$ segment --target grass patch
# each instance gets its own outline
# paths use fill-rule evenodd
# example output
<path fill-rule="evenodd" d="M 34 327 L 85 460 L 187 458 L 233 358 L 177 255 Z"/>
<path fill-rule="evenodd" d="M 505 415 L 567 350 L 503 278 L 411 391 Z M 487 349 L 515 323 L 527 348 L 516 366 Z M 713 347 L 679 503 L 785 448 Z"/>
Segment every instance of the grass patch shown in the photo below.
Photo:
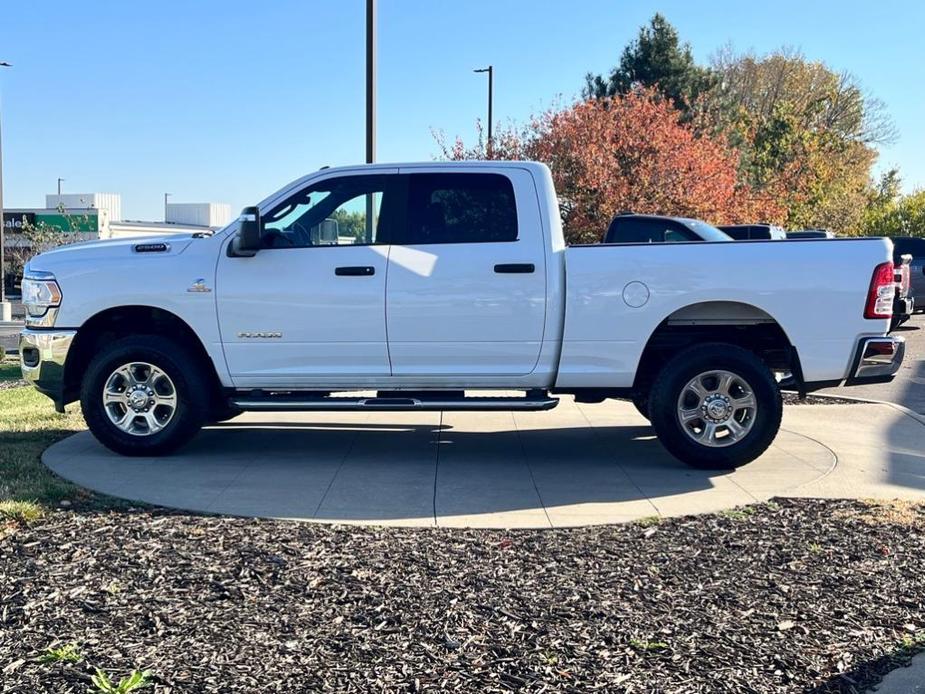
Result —
<path fill-rule="evenodd" d="M 656 652 L 668 649 L 670 644 L 660 641 L 654 641 L 642 640 L 634 638 L 630 640 L 630 645 L 635 649 L 646 652 Z"/>
<path fill-rule="evenodd" d="M 76 644 L 70 643 L 57 648 L 49 648 L 38 657 L 38 661 L 42 663 L 57 663 L 61 662 L 70 663 L 76 663 L 81 661 L 83 657 Z"/>
<path fill-rule="evenodd" d="M 150 680 L 151 674 L 147 671 L 134 671 L 127 677 L 121 679 L 117 682 L 113 681 L 107 673 L 97 668 L 91 679 L 93 687 L 91 690 L 94 694 L 128 694 L 150 686 L 152 684 Z"/>
<path fill-rule="evenodd" d="M 41 518 L 44 512 L 41 506 L 35 502 L 10 500 L 0 500 L 0 519 L 22 523 L 31 523 Z"/>
<path fill-rule="evenodd" d="M 40 518 L 46 509 L 66 500 L 100 508 L 111 506 L 111 502 L 78 487 L 51 473 L 41 462 L 41 454 L 47 447 L 71 433 L 85 428 L 78 405 L 71 405 L 65 415 L 56 413 L 50 400 L 30 387 L 0 389 L 0 520 L 18 523 L 30 523 Z"/>
<path fill-rule="evenodd" d="M 0 382 L 15 381 L 21 380 L 22 375 L 18 359 L 11 357 L 7 357 L 4 355 L 0 355 Z"/>
<path fill-rule="evenodd" d="M 735 520 L 746 520 L 755 514 L 758 509 L 753 506 L 745 506 L 721 511 L 718 514 L 724 517 Z"/>
<path fill-rule="evenodd" d="M 862 514 L 858 517 L 864 522 L 870 525 L 879 525 L 883 524 L 909 527 L 914 525 L 922 520 L 922 505 L 916 502 L 897 499 L 892 500 L 865 500 L 861 502 L 868 508 L 868 512 Z"/>

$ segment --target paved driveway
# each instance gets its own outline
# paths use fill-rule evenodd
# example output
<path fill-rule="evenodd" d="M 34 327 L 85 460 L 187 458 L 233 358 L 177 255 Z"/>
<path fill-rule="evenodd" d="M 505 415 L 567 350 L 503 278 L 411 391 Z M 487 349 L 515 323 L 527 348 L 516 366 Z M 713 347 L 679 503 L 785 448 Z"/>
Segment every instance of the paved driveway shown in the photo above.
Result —
<path fill-rule="evenodd" d="M 925 497 L 921 447 L 924 423 L 889 405 L 823 405 L 786 408 L 784 429 L 771 449 L 758 460 L 730 474 L 689 469 L 666 453 L 631 404 L 618 402 L 582 406 L 565 397 L 554 411 L 535 413 L 380 413 L 246 414 L 226 424 L 209 428 L 177 455 L 163 458 L 121 458 L 103 448 L 86 432 L 53 445 L 42 458 L 51 469 L 81 485 L 116 496 L 195 511 L 308 520 L 383 524 L 502 527 L 546 527 L 620 522 L 655 515 L 679 515 L 730 508 L 777 496 Z"/>
<path fill-rule="evenodd" d="M 22 322 L 0 322 L 0 357 L 4 351 L 15 351 L 18 347 L 18 340 L 19 334 L 23 327 Z"/>

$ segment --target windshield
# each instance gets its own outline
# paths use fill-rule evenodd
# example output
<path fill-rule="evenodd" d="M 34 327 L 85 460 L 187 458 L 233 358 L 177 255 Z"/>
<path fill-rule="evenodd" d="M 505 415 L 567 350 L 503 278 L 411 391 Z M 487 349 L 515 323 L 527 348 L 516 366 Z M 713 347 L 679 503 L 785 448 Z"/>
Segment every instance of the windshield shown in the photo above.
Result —
<path fill-rule="evenodd" d="M 703 221 L 694 219 L 682 219 L 682 223 L 695 232 L 705 241 L 733 241 L 731 237 L 719 229 Z"/>

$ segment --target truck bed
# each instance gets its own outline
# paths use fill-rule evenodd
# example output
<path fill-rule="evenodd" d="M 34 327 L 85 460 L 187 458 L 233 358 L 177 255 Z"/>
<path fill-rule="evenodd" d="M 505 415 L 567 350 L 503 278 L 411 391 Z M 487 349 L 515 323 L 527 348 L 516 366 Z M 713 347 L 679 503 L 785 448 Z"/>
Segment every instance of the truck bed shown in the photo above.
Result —
<path fill-rule="evenodd" d="M 806 381 L 830 381 L 845 379 L 858 337 L 884 334 L 888 329 L 888 319 L 864 319 L 865 301 L 875 265 L 892 259 L 889 240 L 864 238 L 721 243 L 605 244 L 571 246 L 564 250 L 567 282 L 565 320 L 557 387 L 631 387 L 644 346 L 655 329 L 665 321 L 708 322 L 723 318 L 748 322 L 772 321 L 779 325 L 798 352 Z"/>

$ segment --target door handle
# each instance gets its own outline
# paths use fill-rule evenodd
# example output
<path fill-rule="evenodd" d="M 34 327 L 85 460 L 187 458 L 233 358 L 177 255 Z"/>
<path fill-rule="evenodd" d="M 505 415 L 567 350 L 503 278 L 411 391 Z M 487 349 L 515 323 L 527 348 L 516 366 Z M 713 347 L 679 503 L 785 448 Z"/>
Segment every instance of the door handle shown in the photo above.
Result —
<path fill-rule="evenodd" d="M 496 264 L 494 267 L 494 272 L 500 274 L 529 274 L 535 272 L 535 265 L 531 263 L 509 263 L 507 264 Z"/>
<path fill-rule="evenodd" d="M 343 266 L 335 268 L 335 275 L 340 276 L 371 276 L 375 274 L 375 268 L 371 266 Z"/>

